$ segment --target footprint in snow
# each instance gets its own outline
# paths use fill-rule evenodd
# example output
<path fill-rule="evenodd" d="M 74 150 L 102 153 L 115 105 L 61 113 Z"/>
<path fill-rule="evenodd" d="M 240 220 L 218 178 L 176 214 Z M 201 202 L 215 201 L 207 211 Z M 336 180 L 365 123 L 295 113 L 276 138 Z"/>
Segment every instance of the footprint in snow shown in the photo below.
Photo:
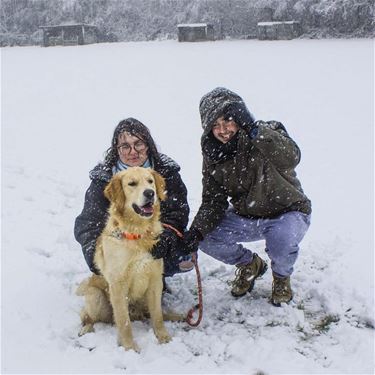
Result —
<path fill-rule="evenodd" d="M 28 251 L 30 252 L 38 255 L 41 256 L 48 258 L 52 257 L 51 256 L 51 255 L 47 250 L 40 248 L 29 248 Z"/>

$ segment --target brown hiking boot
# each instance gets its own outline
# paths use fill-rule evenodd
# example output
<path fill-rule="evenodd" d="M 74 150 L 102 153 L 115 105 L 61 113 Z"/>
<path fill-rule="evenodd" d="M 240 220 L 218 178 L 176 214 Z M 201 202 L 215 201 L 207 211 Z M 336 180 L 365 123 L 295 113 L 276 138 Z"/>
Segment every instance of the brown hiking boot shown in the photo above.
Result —
<path fill-rule="evenodd" d="M 283 278 L 273 275 L 272 294 L 271 300 L 272 304 L 279 307 L 281 303 L 287 303 L 291 301 L 293 297 L 293 295 L 290 283 L 290 277 L 285 277 Z"/>
<path fill-rule="evenodd" d="M 231 294 L 236 297 L 239 297 L 244 295 L 248 292 L 252 291 L 256 279 L 261 276 L 265 273 L 268 267 L 266 262 L 261 259 L 256 253 L 254 253 L 252 262 L 244 265 L 236 266 L 238 268 L 235 272 L 236 276 L 232 283 L 232 287 Z"/>

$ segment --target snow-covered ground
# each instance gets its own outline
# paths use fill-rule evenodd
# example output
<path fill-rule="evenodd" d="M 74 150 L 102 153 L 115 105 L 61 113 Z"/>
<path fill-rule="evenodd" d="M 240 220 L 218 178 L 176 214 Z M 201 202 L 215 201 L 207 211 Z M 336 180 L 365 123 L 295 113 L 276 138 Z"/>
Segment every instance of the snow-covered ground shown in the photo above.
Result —
<path fill-rule="evenodd" d="M 346 374 L 374 372 L 374 233 L 373 203 L 374 173 L 373 147 L 374 135 L 374 42 L 370 40 L 296 40 L 283 42 L 231 41 L 185 44 L 170 41 L 45 48 L 35 47 L 1 49 L 2 77 L 2 311 L 2 373 L 243 373 Z M 158 345 L 148 322 L 134 324 L 135 337 L 142 350 L 140 354 L 125 351 L 116 344 L 116 328 L 98 323 L 95 332 L 79 338 L 79 311 L 84 301 L 74 293 L 77 284 L 89 274 L 79 246 L 73 238 L 73 223 L 83 204 L 84 193 L 89 183 L 88 172 L 102 157 L 118 121 L 129 116 L 138 118 L 149 127 L 161 150 L 180 163 L 189 194 L 192 219 L 200 203 L 201 182 L 200 127 L 198 104 L 201 96 L 216 86 L 224 86 L 240 93 L 258 119 L 282 121 L 302 149 L 302 161 L 297 170 L 305 191 L 313 203 L 312 225 L 303 242 L 292 280 L 295 296 L 293 303 L 277 308 L 269 304 L 271 273 L 267 272 L 252 294 L 240 299 L 232 299 L 227 281 L 233 278 L 234 269 L 200 254 L 200 262 L 204 291 L 204 318 L 199 328 L 191 329 L 182 323 L 166 323 L 174 341 L 165 345 Z M 168 280 L 174 293 L 163 301 L 179 311 L 187 311 L 196 300 L 195 274 L 190 273 Z M 265 257 L 264 244 L 258 241 L 251 247 Z"/>

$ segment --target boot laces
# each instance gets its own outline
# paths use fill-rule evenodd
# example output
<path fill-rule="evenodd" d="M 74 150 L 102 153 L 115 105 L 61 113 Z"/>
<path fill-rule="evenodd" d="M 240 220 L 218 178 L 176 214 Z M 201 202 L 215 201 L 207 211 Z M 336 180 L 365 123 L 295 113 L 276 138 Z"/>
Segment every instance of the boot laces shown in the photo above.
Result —
<path fill-rule="evenodd" d="M 289 291 L 288 283 L 288 279 L 287 278 L 283 279 L 279 278 L 274 281 L 274 290 L 276 294 L 281 295 L 287 295 Z"/>
<path fill-rule="evenodd" d="M 245 265 L 247 266 L 242 266 L 238 267 L 235 271 L 235 278 L 233 282 L 233 284 L 238 285 L 242 285 L 247 284 L 250 280 L 254 278 L 255 276 L 251 267 L 249 266 L 251 265 Z"/>

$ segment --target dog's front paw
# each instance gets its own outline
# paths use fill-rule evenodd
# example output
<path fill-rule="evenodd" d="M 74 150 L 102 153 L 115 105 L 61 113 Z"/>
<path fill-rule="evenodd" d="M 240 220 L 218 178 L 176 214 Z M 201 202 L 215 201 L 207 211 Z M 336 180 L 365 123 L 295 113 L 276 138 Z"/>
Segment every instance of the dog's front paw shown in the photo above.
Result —
<path fill-rule="evenodd" d="M 130 350 L 134 350 L 136 353 L 140 353 L 140 349 L 138 345 L 133 341 L 125 340 L 120 340 L 120 345 L 123 346 L 126 351 Z"/>
<path fill-rule="evenodd" d="M 156 336 L 158 340 L 159 343 L 162 344 L 170 342 L 172 339 L 172 338 L 168 333 L 167 331 L 163 331 L 161 332 L 156 332 Z"/>
<path fill-rule="evenodd" d="M 126 351 L 127 350 L 133 350 L 137 353 L 140 353 L 141 351 L 138 345 L 134 342 L 132 344 L 127 347 L 124 347 Z"/>

